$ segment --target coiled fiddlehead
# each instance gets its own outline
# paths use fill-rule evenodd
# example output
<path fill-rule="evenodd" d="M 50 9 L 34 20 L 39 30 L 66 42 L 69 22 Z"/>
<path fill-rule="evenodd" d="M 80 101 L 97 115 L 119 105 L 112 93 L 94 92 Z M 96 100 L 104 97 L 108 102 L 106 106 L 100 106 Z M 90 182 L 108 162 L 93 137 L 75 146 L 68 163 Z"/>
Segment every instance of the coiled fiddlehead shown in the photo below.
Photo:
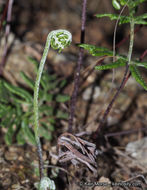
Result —
<path fill-rule="evenodd" d="M 71 33 L 65 30 L 56 30 L 54 31 L 53 31 L 50 33 L 48 38 L 51 38 L 51 47 L 54 49 L 59 49 L 59 52 L 63 51 L 61 50 L 63 49 L 69 45 L 70 45 L 70 44 L 72 40 L 72 38 Z"/>
<path fill-rule="evenodd" d="M 72 39 L 72 37 L 71 33 L 66 30 L 58 29 L 60 30 L 55 30 L 49 33 L 47 37 L 46 44 L 44 50 L 43 55 L 40 62 L 39 68 L 37 74 L 34 90 L 34 129 L 36 142 L 37 146 L 39 161 L 40 174 L 40 178 L 44 177 L 43 176 L 43 166 L 42 151 L 39 136 L 38 132 L 39 124 L 38 104 L 38 100 L 39 88 L 41 78 L 44 66 L 48 53 L 50 46 L 54 49 L 59 49 L 59 53 L 60 52 L 71 43 Z"/>

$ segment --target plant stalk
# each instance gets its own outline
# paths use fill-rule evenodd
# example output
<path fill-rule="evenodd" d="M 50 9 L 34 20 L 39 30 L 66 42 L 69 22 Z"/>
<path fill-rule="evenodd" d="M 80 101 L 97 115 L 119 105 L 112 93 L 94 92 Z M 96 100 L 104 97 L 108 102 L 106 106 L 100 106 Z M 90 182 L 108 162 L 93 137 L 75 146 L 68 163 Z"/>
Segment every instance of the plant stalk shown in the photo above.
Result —
<path fill-rule="evenodd" d="M 39 117 L 38 110 L 39 112 L 38 106 L 39 108 L 38 102 L 39 90 L 40 82 L 43 70 L 48 53 L 50 46 L 50 44 L 53 49 L 59 49 L 59 52 L 70 44 L 72 40 L 72 36 L 70 32 L 66 30 L 60 29 L 59 30 L 55 30 L 51 32 L 48 34 L 45 46 L 38 70 L 35 84 L 34 91 L 34 127 L 35 137 L 37 148 L 38 155 L 39 159 L 39 164 L 40 178 L 41 180 L 44 176 L 44 166 L 43 161 L 42 150 L 39 135 Z"/>
<path fill-rule="evenodd" d="M 44 174 L 43 169 L 44 171 L 43 160 L 42 151 L 39 135 L 38 131 L 39 127 L 39 122 L 38 107 L 38 103 L 39 87 L 41 78 L 43 70 L 47 55 L 49 50 L 50 45 L 50 41 L 51 40 L 47 39 L 45 47 L 42 58 L 40 62 L 39 68 L 37 74 L 35 85 L 34 92 L 34 127 L 35 137 L 37 148 L 38 155 L 39 161 L 39 166 L 40 178 L 41 180 L 44 176 Z M 50 38 L 50 36 L 47 37 Z"/>
<path fill-rule="evenodd" d="M 127 74 L 129 69 L 129 65 L 131 62 L 132 53 L 133 49 L 134 39 L 134 21 L 132 16 L 132 19 L 130 23 L 130 41 L 129 48 L 128 57 L 128 61 L 126 65 L 126 69 L 124 75 L 124 76 L 120 85 L 112 99 L 104 113 L 103 117 L 102 118 L 96 131 L 94 135 L 94 138 L 96 138 L 96 137 L 100 131 L 108 115 L 109 114 L 112 107 L 115 101 L 123 88 L 127 81 L 129 77 L 127 77 Z"/>
<path fill-rule="evenodd" d="M 83 63 L 83 50 L 84 49 L 80 48 L 79 52 L 78 65 L 77 63 L 76 73 L 74 79 L 74 88 L 71 99 L 70 106 L 70 112 L 68 126 L 68 132 L 72 132 L 73 122 L 73 121 L 75 114 L 76 104 L 78 92 L 79 86 L 80 73 L 81 67 Z M 81 21 L 82 19 L 81 30 L 81 36 L 80 43 L 84 43 L 85 37 L 85 31 L 86 15 L 86 8 L 87 0 L 83 0 L 82 13 L 82 17 Z"/>

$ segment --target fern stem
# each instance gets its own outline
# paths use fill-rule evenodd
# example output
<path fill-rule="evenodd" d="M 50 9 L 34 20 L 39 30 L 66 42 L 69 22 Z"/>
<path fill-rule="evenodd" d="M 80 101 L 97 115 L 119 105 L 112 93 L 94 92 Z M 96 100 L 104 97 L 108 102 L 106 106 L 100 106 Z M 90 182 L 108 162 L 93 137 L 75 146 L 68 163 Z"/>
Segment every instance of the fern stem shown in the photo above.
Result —
<path fill-rule="evenodd" d="M 48 53 L 50 46 L 50 44 L 53 49 L 59 49 L 59 52 L 70 44 L 72 40 L 72 36 L 71 33 L 65 30 L 60 29 L 58 30 L 53 31 L 48 34 L 44 50 L 43 55 L 40 62 L 39 68 L 37 74 L 34 90 L 34 127 L 35 137 L 37 148 L 38 155 L 39 159 L 39 164 L 40 178 L 41 180 L 44 176 L 44 174 L 43 169 L 44 171 L 43 161 L 42 150 L 39 135 L 39 131 L 38 133 L 39 127 L 39 122 L 38 105 L 38 99 L 40 82 L 43 70 Z"/>
<path fill-rule="evenodd" d="M 132 19 L 130 23 L 130 41 L 129 48 L 128 57 L 128 61 L 126 65 L 126 69 L 121 83 L 115 94 L 112 99 L 105 111 L 103 116 L 95 133 L 94 134 L 94 138 L 97 138 L 97 135 L 100 131 L 108 115 L 109 114 L 112 107 L 114 103 L 121 91 L 128 80 L 129 76 L 131 75 L 129 74 L 127 78 L 127 74 L 129 70 L 129 65 L 131 62 L 132 53 L 133 49 L 134 39 L 134 21 L 132 16 Z"/>
<path fill-rule="evenodd" d="M 130 24 L 130 42 L 128 56 L 128 66 L 131 62 L 132 52 L 133 51 L 134 37 L 134 22 L 133 17 Z"/>
<path fill-rule="evenodd" d="M 42 74 L 45 63 L 49 49 L 50 45 L 50 38 L 49 34 L 48 36 L 45 47 L 42 58 L 40 62 L 39 68 L 37 74 L 35 85 L 34 92 L 34 129 L 36 142 L 38 155 L 39 161 L 39 168 L 40 174 L 40 178 L 41 180 L 44 175 L 43 172 L 44 169 L 43 166 L 43 160 L 42 151 L 39 135 L 38 131 L 39 129 L 39 122 L 38 105 L 38 101 L 39 87 Z"/>

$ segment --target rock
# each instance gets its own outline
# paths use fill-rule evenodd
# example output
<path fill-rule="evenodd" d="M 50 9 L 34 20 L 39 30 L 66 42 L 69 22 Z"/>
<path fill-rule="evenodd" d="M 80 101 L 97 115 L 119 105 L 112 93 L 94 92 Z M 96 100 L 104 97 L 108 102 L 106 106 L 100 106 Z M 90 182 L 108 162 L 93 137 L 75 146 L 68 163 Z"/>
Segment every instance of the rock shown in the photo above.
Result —
<path fill-rule="evenodd" d="M 92 90 L 92 86 L 88 88 L 84 91 L 83 96 L 84 101 L 85 100 L 89 100 L 91 97 Z M 93 99 L 99 98 L 98 97 L 100 94 L 100 88 L 99 87 L 95 87 L 94 90 L 93 95 L 92 93 L 93 98 L 92 96 Z"/>
<path fill-rule="evenodd" d="M 132 142 L 128 143 L 126 147 L 126 152 L 132 156 L 133 158 L 137 159 L 140 164 L 145 165 L 147 166 L 147 137 L 143 138 L 139 140 Z"/>

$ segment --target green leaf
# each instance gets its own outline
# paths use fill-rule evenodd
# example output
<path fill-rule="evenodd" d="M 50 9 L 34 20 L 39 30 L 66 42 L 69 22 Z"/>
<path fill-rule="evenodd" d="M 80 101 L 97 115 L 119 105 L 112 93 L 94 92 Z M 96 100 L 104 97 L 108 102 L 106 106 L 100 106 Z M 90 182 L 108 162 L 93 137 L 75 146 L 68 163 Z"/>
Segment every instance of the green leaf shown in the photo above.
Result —
<path fill-rule="evenodd" d="M 56 122 L 54 118 L 53 118 L 48 118 L 49 124 L 50 122 L 53 126 Z"/>
<path fill-rule="evenodd" d="M 28 56 L 28 61 L 34 64 L 35 68 L 35 73 L 37 73 L 38 69 L 39 62 L 34 59 L 35 58 L 29 57 Z"/>
<path fill-rule="evenodd" d="M 16 115 L 15 108 L 10 107 L 12 108 L 8 110 L 10 111 L 8 112 L 7 113 L 5 116 L 3 116 L 1 123 L 2 126 L 6 128 L 10 128 L 8 127 L 11 126 L 13 123 L 14 119 L 16 119 Z"/>
<path fill-rule="evenodd" d="M 65 80 L 62 80 L 59 86 L 59 88 L 63 88 L 66 84 L 68 82 L 64 79 Z"/>
<path fill-rule="evenodd" d="M 126 65 L 126 62 L 123 61 L 125 60 L 119 59 L 115 62 L 110 64 L 95 66 L 96 71 L 97 70 L 103 70 L 112 69 L 124 66 Z"/>
<path fill-rule="evenodd" d="M 0 117 L 1 119 L 7 115 L 10 111 L 12 109 L 11 106 L 6 105 L 4 104 L 0 104 Z"/>
<path fill-rule="evenodd" d="M 64 112 L 60 110 L 58 110 L 56 116 L 56 118 L 61 119 L 68 119 L 68 113 Z"/>
<path fill-rule="evenodd" d="M 53 99 L 53 94 L 46 94 L 45 97 L 46 101 L 51 102 Z"/>
<path fill-rule="evenodd" d="M 39 89 L 39 98 L 40 100 L 44 100 L 46 95 L 46 91 L 47 90 Z"/>
<path fill-rule="evenodd" d="M 21 116 L 23 112 L 22 108 L 20 104 L 16 104 L 16 113 L 19 118 Z"/>
<path fill-rule="evenodd" d="M 5 120 L 7 124 L 7 126 L 6 126 L 8 129 L 7 134 L 6 132 L 4 139 L 5 137 L 5 140 L 6 144 L 11 145 L 12 143 L 13 137 L 19 126 L 21 119 L 21 117 L 17 117 L 15 113 L 15 112 L 14 108 L 10 113 L 9 111 L 9 115 L 8 118 L 7 116 Z"/>
<path fill-rule="evenodd" d="M 47 84 L 41 77 L 41 79 L 40 83 L 43 89 L 46 89 L 46 85 L 47 87 L 46 83 Z"/>
<path fill-rule="evenodd" d="M 120 17 L 119 16 L 118 14 L 105 13 L 103 14 L 96 14 L 95 16 L 98 18 L 108 17 L 112 20 L 116 20 Z"/>
<path fill-rule="evenodd" d="M 136 7 L 142 3 L 146 1 L 147 0 L 130 0 L 128 3 L 131 8 L 135 8 Z"/>
<path fill-rule="evenodd" d="M 55 81 L 53 82 L 48 83 L 47 87 L 46 85 L 46 90 L 53 90 L 57 87 L 58 83 L 58 81 Z"/>
<path fill-rule="evenodd" d="M 112 4 L 115 9 L 120 10 L 120 5 L 116 0 L 112 0 Z"/>
<path fill-rule="evenodd" d="M 41 123 L 41 126 L 39 128 L 39 135 L 45 138 L 45 139 L 50 141 L 51 139 L 52 141 L 52 136 L 50 131 L 48 129 L 46 125 L 47 124 Z"/>
<path fill-rule="evenodd" d="M 24 118 L 24 119 L 21 124 L 22 130 L 23 128 L 24 137 L 26 140 L 26 142 L 28 142 L 34 145 L 36 144 L 35 138 L 33 133 L 31 129 L 30 127 L 29 129 L 29 122 L 27 118 Z"/>
<path fill-rule="evenodd" d="M 147 19 L 147 13 L 143 14 L 134 18 L 134 20 Z"/>
<path fill-rule="evenodd" d="M 70 96 L 66 95 L 64 95 L 58 94 L 56 97 L 56 101 L 59 102 L 66 102 L 70 100 Z"/>
<path fill-rule="evenodd" d="M 24 72 L 20 72 L 20 74 L 22 78 L 30 88 L 34 90 L 34 81 L 27 76 Z"/>
<path fill-rule="evenodd" d="M 51 123 L 41 122 L 41 126 L 42 124 L 47 130 L 48 132 L 48 130 L 52 132 L 55 130 L 53 125 L 49 124 Z"/>
<path fill-rule="evenodd" d="M 44 80 L 46 82 L 55 81 L 56 79 L 56 75 L 54 74 L 50 75 L 52 74 L 47 73 L 47 71 L 44 71 L 42 76 L 42 80 Z"/>
<path fill-rule="evenodd" d="M 89 53 L 93 56 L 105 56 L 103 55 L 113 56 L 113 52 L 106 48 L 102 47 L 98 47 L 93 45 L 87 44 L 80 44 L 77 46 L 84 48 L 84 49 L 89 51 Z"/>
<path fill-rule="evenodd" d="M 147 21 L 144 19 L 147 19 L 147 13 L 144 14 L 139 16 L 138 16 L 134 18 L 134 23 L 137 24 L 147 25 Z"/>
<path fill-rule="evenodd" d="M 132 75 L 139 84 L 146 90 L 147 90 L 147 85 L 143 78 L 142 77 L 138 69 L 135 65 L 130 65 L 129 67 Z"/>
<path fill-rule="evenodd" d="M 44 71 L 40 82 L 42 87 L 44 87 L 42 88 L 47 90 L 45 91 L 52 89 L 54 89 L 56 87 L 57 83 L 57 81 L 55 81 L 56 77 L 56 75 L 51 75 L 49 74 L 45 71 Z"/>
<path fill-rule="evenodd" d="M 43 106 L 39 107 L 39 110 L 40 114 L 44 114 L 48 116 L 52 116 L 53 114 L 53 107 L 46 105 L 41 105 Z"/>
<path fill-rule="evenodd" d="M 7 145 L 11 145 L 12 143 L 13 136 L 15 131 L 13 130 L 13 126 L 11 123 L 10 127 L 9 127 L 7 132 L 4 137 L 5 141 Z"/>
<path fill-rule="evenodd" d="M 138 24 L 147 25 L 147 21 L 143 20 L 138 20 L 133 23 Z"/>
<path fill-rule="evenodd" d="M 7 103 L 9 102 L 10 95 L 9 91 L 5 88 L 4 83 L 4 81 L 0 80 L 0 102 Z"/>
<path fill-rule="evenodd" d="M 127 1 L 128 0 L 119 0 L 121 5 L 123 6 L 126 5 Z"/>
<path fill-rule="evenodd" d="M 20 129 L 16 137 L 18 145 L 19 144 L 20 145 L 24 145 L 26 141 L 23 134 L 23 129 Z"/>
<path fill-rule="evenodd" d="M 26 102 L 26 100 L 21 99 L 16 96 L 12 94 L 11 93 L 11 98 L 13 102 L 11 103 L 16 104 L 16 103 L 21 104 L 31 104 L 31 102 Z"/>
<path fill-rule="evenodd" d="M 31 100 L 33 100 L 31 95 L 25 90 L 19 87 L 17 87 L 5 82 L 4 84 L 7 89 L 12 93 L 17 95 L 26 100 L 26 102 L 30 102 L 29 103 L 33 101 Z"/>
<path fill-rule="evenodd" d="M 122 16 L 115 14 L 106 13 L 104 14 L 96 14 L 97 19 L 98 18 L 109 17 L 111 21 L 112 20 L 118 20 L 119 18 L 119 24 L 129 23 L 131 19 L 129 16 Z"/>
<path fill-rule="evenodd" d="M 134 61 L 131 61 L 132 65 L 135 65 L 139 67 L 143 67 L 147 69 L 147 62 Z"/>

